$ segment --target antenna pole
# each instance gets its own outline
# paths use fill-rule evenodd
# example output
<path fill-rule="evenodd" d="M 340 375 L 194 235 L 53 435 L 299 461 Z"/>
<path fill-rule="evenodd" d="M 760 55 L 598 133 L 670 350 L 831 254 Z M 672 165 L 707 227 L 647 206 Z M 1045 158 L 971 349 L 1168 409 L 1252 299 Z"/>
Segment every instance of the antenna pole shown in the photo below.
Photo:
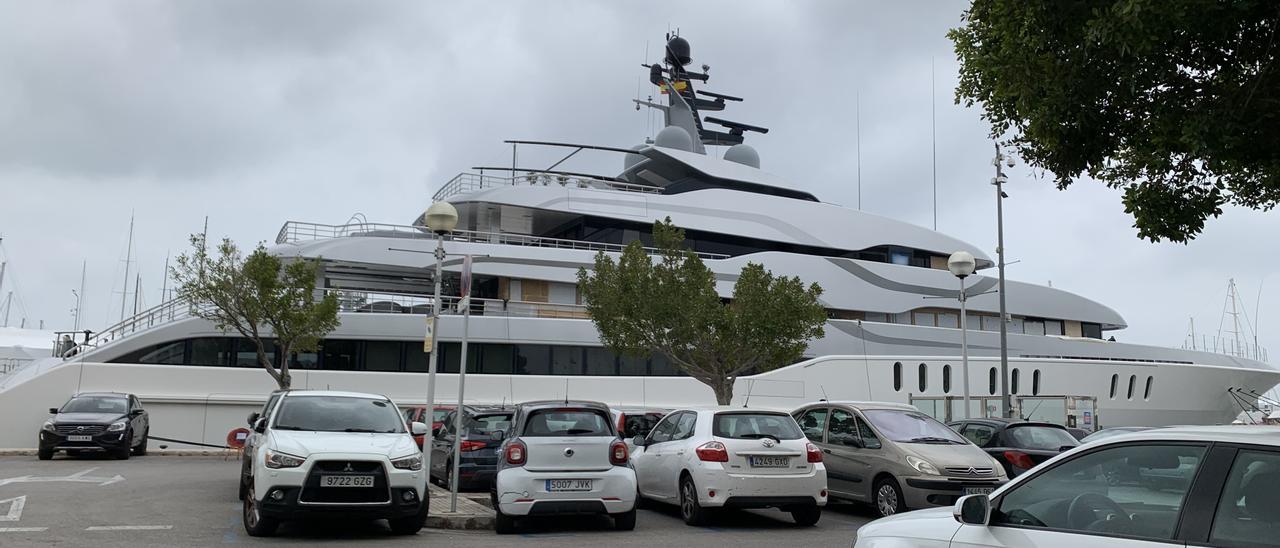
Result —
<path fill-rule="evenodd" d="M 862 211 L 862 195 L 861 172 L 860 135 L 860 89 L 855 92 L 855 102 L 856 152 L 857 193 L 857 202 L 859 211 Z"/>
<path fill-rule="evenodd" d="M 1005 177 L 1002 172 L 1001 163 L 1006 158 L 1001 154 L 999 143 L 994 143 L 996 153 L 995 160 L 996 176 L 993 181 L 996 188 L 998 240 L 997 244 L 998 266 L 998 279 L 1000 352 L 1001 388 L 1001 417 L 1009 419 L 1011 403 L 1009 396 L 1008 383 L 1009 379 L 1008 366 L 1007 326 L 1008 318 L 1006 306 L 1005 273 L 1005 249 L 1003 243 L 1003 213 L 1002 206 L 1004 194 L 1002 188 Z"/>
<path fill-rule="evenodd" d="M 932 157 L 933 217 L 933 230 L 937 230 L 937 176 L 936 163 L 936 118 L 935 79 L 934 58 L 931 57 L 931 135 Z"/>
<path fill-rule="evenodd" d="M 122 288 L 121 308 L 120 321 L 123 322 L 125 316 L 127 296 L 128 294 L 127 287 L 127 283 L 132 255 L 131 256 L 134 228 L 134 214 L 131 212 L 130 226 L 126 254 L 126 269 L 124 275 L 124 282 Z"/>
<path fill-rule="evenodd" d="M 4 318 L 3 327 L 8 327 L 9 323 L 9 318 L 11 306 L 12 296 L 13 293 L 11 289 L 7 295 L 5 305 L 5 313 Z"/>
<path fill-rule="evenodd" d="M 0 262 L 0 288 L 3 288 L 3 282 L 5 275 L 5 271 L 7 266 L 7 262 Z"/>
<path fill-rule="evenodd" d="M 169 263 L 170 253 L 167 249 L 164 270 L 164 274 L 162 284 L 162 293 L 160 303 L 164 303 L 167 299 L 167 283 L 169 271 Z"/>
<path fill-rule="evenodd" d="M 133 308 L 133 314 L 135 317 L 138 313 L 139 298 L 140 288 L 140 273 L 135 275 L 136 277 L 134 297 Z"/>
<path fill-rule="evenodd" d="M 76 296 L 76 311 L 73 331 L 79 331 L 79 329 L 83 312 L 83 297 L 85 293 L 85 283 L 87 267 L 87 260 L 82 262 L 82 273 L 79 293 Z"/>

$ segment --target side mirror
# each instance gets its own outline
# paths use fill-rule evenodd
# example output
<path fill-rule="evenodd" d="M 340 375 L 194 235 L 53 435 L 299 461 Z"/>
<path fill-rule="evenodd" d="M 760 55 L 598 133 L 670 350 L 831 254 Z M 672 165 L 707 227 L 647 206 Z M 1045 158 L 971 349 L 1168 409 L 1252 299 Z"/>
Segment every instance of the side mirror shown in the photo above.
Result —
<path fill-rule="evenodd" d="M 135 409 L 131 411 L 130 410 L 129 415 L 131 417 L 136 417 L 140 416 L 144 413 L 144 409 Z"/>
<path fill-rule="evenodd" d="M 641 435 L 637 435 L 632 441 L 632 442 L 635 447 L 645 447 L 647 442 L 646 437 Z"/>
<path fill-rule="evenodd" d="M 962 524 L 975 525 L 981 525 L 985 526 L 989 523 L 991 511 L 990 500 L 987 495 L 968 495 L 960 498 L 955 505 L 953 511 L 953 515 L 956 520 Z"/>
<path fill-rule="evenodd" d="M 260 434 L 265 433 L 266 427 L 266 419 L 259 419 L 254 423 L 253 429 L 255 432 Z"/>
<path fill-rule="evenodd" d="M 49 413 L 51 414 L 55 414 L 55 415 L 59 413 L 59 409 L 57 408 L 49 408 Z"/>
<path fill-rule="evenodd" d="M 490 432 L 490 438 L 495 441 L 503 441 L 506 436 L 506 432 L 502 430 L 497 430 Z"/>
<path fill-rule="evenodd" d="M 411 423 L 410 428 L 411 434 L 415 436 L 426 435 L 428 428 L 426 424 L 421 422 L 415 421 Z"/>
<path fill-rule="evenodd" d="M 247 424 L 252 427 L 256 422 L 260 415 L 259 412 L 251 412 L 248 416 L 247 420 Z"/>

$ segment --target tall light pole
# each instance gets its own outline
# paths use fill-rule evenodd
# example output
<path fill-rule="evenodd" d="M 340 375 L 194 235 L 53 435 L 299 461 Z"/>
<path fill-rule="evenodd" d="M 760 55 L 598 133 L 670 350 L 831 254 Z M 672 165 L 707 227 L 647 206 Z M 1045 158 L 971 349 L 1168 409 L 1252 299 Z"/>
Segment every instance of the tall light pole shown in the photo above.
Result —
<path fill-rule="evenodd" d="M 962 334 L 962 369 L 963 383 L 964 415 L 966 419 L 971 418 L 970 393 L 970 380 L 968 358 L 967 335 L 967 311 L 966 304 L 967 298 L 965 288 L 965 278 L 974 272 L 976 265 L 973 255 L 966 251 L 956 251 L 948 258 L 948 270 L 960 280 L 960 291 L 958 297 L 960 304 L 960 326 Z"/>
<path fill-rule="evenodd" d="M 440 346 L 439 339 L 438 321 L 441 311 L 442 263 L 446 256 L 443 244 L 443 236 L 454 229 L 458 222 L 458 214 L 456 208 L 446 201 L 440 201 L 432 204 L 424 214 L 426 227 L 436 234 L 436 238 L 433 311 L 430 321 L 431 341 L 426 409 L 428 432 L 423 441 L 423 464 L 428 486 L 430 482 L 432 447 L 435 434 L 433 426 L 437 366 Z M 423 501 L 428 495 L 423 492 Z"/>
<path fill-rule="evenodd" d="M 1002 205 L 1003 199 L 1009 197 L 1002 189 L 1002 185 L 1008 181 L 1002 169 L 1002 163 L 1009 168 L 1013 167 L 1014 163 L 1013 158 L 1004 156 L 1001 152 L 999 143 L 995 142 L 995 148 L 996 154 L 992 162 L 996 170 L 996 176 L 992 179 L 992 183 L 996 188 L 998 241 L 997 245 L 998 265 L 998 294 L 1000 319 L 999 324 L 1000 341 L 1001 399 L 1001 417 L 1010 418 L 1010 400 L 1008 386 L 1009 373 L 1008 368 L 1007 325 L 1008 321 L 1006 306 L 1005 275 L 1005 257 L 1003 241 L 1003 224 Z"/>

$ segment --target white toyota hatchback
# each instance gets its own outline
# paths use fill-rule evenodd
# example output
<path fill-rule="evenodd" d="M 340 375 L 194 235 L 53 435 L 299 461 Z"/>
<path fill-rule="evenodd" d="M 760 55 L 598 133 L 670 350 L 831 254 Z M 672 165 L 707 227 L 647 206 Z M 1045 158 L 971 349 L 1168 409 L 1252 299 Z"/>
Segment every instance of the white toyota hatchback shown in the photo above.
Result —
<path fill-rule="evenodd" d="M 253 430 L 261 436 L 252 455 L 243 506 L 243 525 L 250 536 L 271 536 L 280 522 L 317 517 L 387 519 L 394 533 L 413 534 L 422 528 L 428 512 L 426 477 L 422 464 L 422 455 L 411 434 L 426 433 L 425 423 L 407 425 L 394 403 L 382 395 L 317 390 L 282 392 L 266 417 L 257 418 Z"/>
<path fill-rule="evenodd" d="M 647 436 L 634 438 L 635 450 L 632 461 L 636 469 L 641 497 L 679 505 L 682 517 L 690 525 L 703 524 L 715 508 L 777 508 L 790 513 L 797 524 L 807 526 L 816 524 L 827 501 L 827 478 L 820 451 L 805 438 L 794 418 L 785 412 L 723 407 L 712 409 L 682 409 L 668 414 Z"/>
<path fill-rule="evenodd" d="M 1164 428 L 1114 436 L 1054 457 L 1019 476 L 990 495 L 963 496 L 952 509 L 942 508 L 916 511 L 881 519 L 859 529 L 856 548 L 916 547 L 1016 548 L 1162 548 L 1190 546 L 1239 547 L 1280 547 L 1280 426 L 1220 426 Z"/>
<path fill-rule="evenodd" d="M 601 403 L 577 401 L 542 401 L 517 405 L 510 431 L 505 433 L 492 496 L 496 512 L 495 529 L 500 535 L 515 532 L 518 520 L 528 516 L 609 514 L 618 530 L 634 530 L 636 517 L 636 475 L 629 462 L 627 446 L 618 436 L 608 407 Z"/>

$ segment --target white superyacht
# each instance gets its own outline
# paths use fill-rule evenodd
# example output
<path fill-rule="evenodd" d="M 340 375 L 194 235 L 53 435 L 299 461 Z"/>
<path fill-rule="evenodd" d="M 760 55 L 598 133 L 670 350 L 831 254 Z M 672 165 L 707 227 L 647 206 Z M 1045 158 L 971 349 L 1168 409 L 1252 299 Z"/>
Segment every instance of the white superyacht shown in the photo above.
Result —
<path fill-rule="evenodd" d="M 895 401 L 913 404 L 943 419 L 964 415 L 957 279 L 947 270 L 946 258 L 957 249 L 973 253 L 981 270 L 994 264 L 982 249 L 933 230 L 831 204 L 760 168 L 760 157 L 743 136 L 767 129 L 705 115 L 742 99 L 693 88 L 708 76 L 685 69 L 690 61 L 688 41 L 670 36 L 665 62 L 649 66 L 650 80 L 668 92 L 665 104 L 637 100 L 636 104 L 663 110 L 666 125 L 653 141 L 632 148 L 508 140 L 514 146 L 559 147 L 569 157 L 582 149 L 617 153 L 624 169 L 614 177 L 514 164 L 458 174 L 432 197 L 452 203 L 461 215 L 458 230 L 445 237 L 444 305 L 456 310 L 463 254 L 475 255 L 466 385 L 468 402 L 497 403 L 563 397 L 587 398 L 617 405 L 668 407 L 715 402 L 710 389 L 676 370 L 663 356 L 620 357 L 602 346 L 575 284 L 578 268 L 592 266 L 596 252 L 618 253 L 628 242 L 649 240 L 653 221 L 668 217 L 687 231 L 688 243 L 716 273 L 720 294 L 729 297 L 738 272 L 751 261 L 775 273 L 821 284 L 829 318 L 824 337 L 811 342 L 802 362 L 736 379 L 735 403 L 789 409 L 818 399 Z M 1106 426 L 1228 423 L 1280 380 L 1259 351 L 1247 357 L 1108 341 L 1107 333 L 1127 327 L 1124 318 L 1103 304 L 1051 287 L 1007 281 L 1009 387 L 1018 414 L 1072 424 L 1086 430 Z M 0 411 L 8 426 L 0 432 L 0 448 L 32 448 L 45 411 L 77 391 L 134 392 L 151 411 L 152 435 L 218 445 L 275 386 L 258 364 L 252 344 L 189 314 L 190 304 L 172 300 L 78 341 L 74 352 L 25 364 L 0 377 Z M 332 225 L 289 221 L 281 228 L 270 251 L 283 257 L 320 259 L 323 290 L 341 297 L 341 325 L 326 337 L 319 352 L 290 355 L 294 387 L 383 393 L 403 404 L 422 404 L 426 398 L 428 361 L 421 342 L 432 299 L 435 238 L 419 218 L 409 225 L 359 223 Z M 977 274 L 968 278 L 970 414 L 989 415 L 1000 412 L 1000 320 L 994 277 Z M 435 401 L 447 403 L 457 392 L 462 317 L 453 314 L 440 320 L 441 372 Z"/>

